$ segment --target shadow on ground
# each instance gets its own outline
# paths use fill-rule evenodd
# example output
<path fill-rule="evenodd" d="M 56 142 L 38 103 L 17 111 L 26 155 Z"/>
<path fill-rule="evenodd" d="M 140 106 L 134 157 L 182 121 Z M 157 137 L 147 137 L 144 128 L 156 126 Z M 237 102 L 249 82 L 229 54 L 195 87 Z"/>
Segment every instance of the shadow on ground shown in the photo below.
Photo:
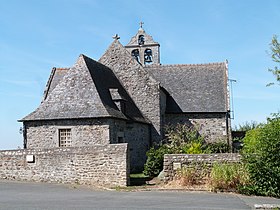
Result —
<path fill-rule="evenodd" d="M 143 186 L 149 184 L 147 185 L 152 185 L 147 183 L 150 182 L 148 181 L 152 180 L 152 178 L 146 177 L 130 177 L 130 186 Z"/>

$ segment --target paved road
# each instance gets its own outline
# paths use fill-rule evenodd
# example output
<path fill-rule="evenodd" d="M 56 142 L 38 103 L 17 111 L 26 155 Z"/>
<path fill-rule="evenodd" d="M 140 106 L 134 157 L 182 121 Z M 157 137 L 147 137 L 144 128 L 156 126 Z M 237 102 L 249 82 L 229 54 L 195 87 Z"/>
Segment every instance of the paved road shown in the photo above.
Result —
<path fill-rule="evenodd" d="M 41 183 L 31 183 L 4 181 L 0 181 L 0 209 L 19 209 L 23 210 L 44 209 L 126 209 L 190 209 L 194 210 L 199 209 L 211 209 L 215 210 L 224 209 L 251 209 L 255 203 L 271 203 L 280 204 L 280 199 L 242 196 L 233 194 L 219 194 L 203 192 L 164 192 L 160 191 L 136 192 L 103 191 L 81 188 L 76 189 L 70 186 Z"/>

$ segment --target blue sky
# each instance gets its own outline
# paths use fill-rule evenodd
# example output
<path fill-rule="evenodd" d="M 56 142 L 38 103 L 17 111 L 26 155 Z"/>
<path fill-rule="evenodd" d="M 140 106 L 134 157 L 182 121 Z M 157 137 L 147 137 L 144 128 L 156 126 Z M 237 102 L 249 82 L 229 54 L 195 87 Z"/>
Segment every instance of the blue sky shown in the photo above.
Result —
<path fill-rule="evenodd" d="M 52 67 L 71 67 L 81 53 L 97 60 L 101 56 L 113 40 L 112 36 L 117 33 L 123 45 L 127 44 L 131 37 L 137 33 L 141 19 L 144 23 L 144 30 L 161 44 L 161 64 L 178 64 L 222 62 L 228 59 L 230 78 L 238 80 L 233 86 L 235 119 L 231 122 L 236 125 L 252 120 L 262 122 L 272 113 L 280 110 L 280 86 L 266 87 L 267 83 L 275 81 L 273 77 L 266 69 L 275 65 L 271 60 L 268 53 L 270 40 L 274 34 L 280 35 L 280 0 L 274 0 L 179 0 L 170 1 L 164 0 L 114 0 L 47 0 L 43 1 L 33 0 L 0 0 L 0 135 L 0 149 L 12 149 L 22 145 L 22 136 L 18 133 L 21 126 L 17 121 L 36 109 L 41 100 L 44 89 Z"/>

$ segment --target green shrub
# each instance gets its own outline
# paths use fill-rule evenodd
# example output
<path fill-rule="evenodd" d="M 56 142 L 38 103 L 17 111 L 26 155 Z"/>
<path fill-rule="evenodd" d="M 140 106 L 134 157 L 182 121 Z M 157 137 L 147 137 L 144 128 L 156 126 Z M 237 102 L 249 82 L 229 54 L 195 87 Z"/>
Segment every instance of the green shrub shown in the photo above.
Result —
<path fill-rule="evenodd" d="M 252 184 L 245 187 L 245 192 L 247 189 L 247 192 L 260 195 L 280 197 L 280 117 L 278 113 L 272 118 L 268 120 L 267 124 L 261 126 L 253 130 L 249 131 L 246 135 L 244 139 L 244 147 L 242 151 L 243 160 L 247 164 L 250 177 Z"/>
<path fill-rule="evenodd" d="M 158 147 L 153 147 L 148 150 L 146 154 L 147 158 L 146 162 L 144 166 L 144 172 L 143 170 L 144 175 L 151 177 L 155 177 L 163 170 L 163 166 L 164 154 L 200 154 L 204 153 L 204 152 L 201 147 L 202 143 L 195 141 L 188 144 L 184 144 L 183 146 L 179 147 L 180 146 L 174 147 L 170 147 L 170 145 L 166 144 L 164 144 Z"/>
<path fill-rule="evenodd" d="M 190 126 L 185 124 L 178 124 L 174 126 L 166 126 L 166 134 L 167 138 L 160 145 L 154 146 L 146 153 L 147 157 L 147 160 L 145 164 L 143 173 L 147 176 L 154 177 L 158 175 L 163 169 L 163 164 L 164 154 L 192 154 L 215 153 L 220 153 L 229 152 L 230 148 L 226 142 L 220 141 L 213 143 L 206 144 L 203 137 L 199 135 L 198 131 L 194 126 Z"/>
<path fill-rule="evenodd" d="M 167 137 L 165 142 L 174 154 L 179 154 L 183 153 L 190 154 L 199 154 L 203 153 L 203 149 L 202 146 L 204 141 L 203 137 L 199 135 L 198 131 L 195 126 L 190 126 L 186 124 L 176 124 L 178 125 L 168 126 L 166 128 L 166 135 Z"/>
<path fill-rule="evenodd" d="M 195 140 L 183 146 L 182 147 L 182 151 L 183 149 L 182 153 L 189 154 L 202 154 L 206 152 L 204 151 L 202 146 L 203 146 L 202 142 L 199 140 Z"/>
<path fill-rule="evenodd" d="M 249 176 L 248 171 L 245 165 L 244 164 L 236 163 L 231 163 L 217 164 L 218 163 L 214 164 L 210 174 L 209 183 L 211 190 L 232 190 L 237 191 L 240 187 L 245 185 L 249 183 Z"/>
<path fill-rule="evenodd" d="M 151 177 L 156 177 L 163 169 L 163 164 L 164 154 L 169 154 L 170 152 L 170 148 L 166 145 L 162 145 L 157 148 L 155 146 L 150 148 L 150 150 L 146 152 L 147 158 L 146 162 L 144 166 L 144 172 L 143 170 L 144 175 Z"/>
<path fill-rule="evenodd" d="M 185 124 L 178 124 L 174 126 L 166 126 L 166 135 L 167 137 L 161 145 L 152 147 L 146 154 L 147 156 L 147 160 L 145 164 L 143 173 L 148 176 L 153 177 L 157 176 L 161 172 L 163 168 L 163 164 L 164 154 L 180 154 L 184 153 L 191 154 L 199 154 L 204 153 L 202 145 L 203 145 L 203 137 L 201 137 L 195 127 L 191 126 L 191 127 Z"/>
<path fill-rule="evenodd" d="M 228 142 L 222 141 L 221 140 L 216 142 L 206 144 L 205 147 L 205 151 L 207 151 L 207 153 L 226 153 L 230 152 L 230 148 L 228 144 L 226 143 Z"/>
<path fill-rule="evenodd" d="M 242 150 L 242 154 L 254 154 L 259 150 L 262 148 L 257 148 L 261 145 L 259 141 L 262 141 L 259 139 L 261 131 L 262 128 L 260 127 L 255 129 L 254 129 L 247 132 L 245 138 L 243 140 L 244 145 Z"/>

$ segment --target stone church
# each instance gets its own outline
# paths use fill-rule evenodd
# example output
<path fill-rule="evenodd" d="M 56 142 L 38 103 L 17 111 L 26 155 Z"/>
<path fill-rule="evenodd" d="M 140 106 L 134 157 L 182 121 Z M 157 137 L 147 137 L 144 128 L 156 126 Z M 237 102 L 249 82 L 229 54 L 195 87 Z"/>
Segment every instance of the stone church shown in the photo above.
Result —
<path fill-rule="evenodd" d="M 69 68 L 53 68 L 46 86 L 41 103 L 37 109 L 22 119 L 24 127 L 24 149 L 43 149 L 65 147 L 76 147 L 111 144 L 128 143 L 130 158 L 130 171 L 141 171 L 146 158 L 145 153 L 153 143 L 158 143 L 164 136 L 164 129 L 166 125 L 174 125 L 178 123 L 186 123 L 198 126 L 201 135 L 205 136 L 206 141 L 210 142 L 220 140 L 230 142 L 230 116 L 227 62 L 200 64 L 189 64 L 161 65 L 160 60 L 160 44 L 154 41 L 152 37 L 141 26 L 136 35 L 132 37 L 128 44 L 124 46 L 119 42 L 119 36 L 115 36 L 113 41 L 101 58 L 97 61 L 82 54 L 78 58 L 75 64 Z"/>

